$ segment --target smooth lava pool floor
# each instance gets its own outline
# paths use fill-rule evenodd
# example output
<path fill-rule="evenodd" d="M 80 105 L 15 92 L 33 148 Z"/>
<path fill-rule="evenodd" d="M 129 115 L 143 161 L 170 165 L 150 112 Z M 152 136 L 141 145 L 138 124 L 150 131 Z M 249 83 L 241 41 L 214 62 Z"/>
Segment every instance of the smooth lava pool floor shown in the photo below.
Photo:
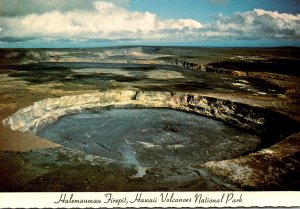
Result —
<path fill-rule="evenodd" d="M 257 136 L 249 134 L 233 128 L 220 121 L 194 114 L 170 109 L 105 109 L 107 110 L 89 111 L 84 111 L 76 114 L 63 116 L 58 120 L 39 131 L 37 135 L 67 147 L 80 150 L 85 153 L 112 159 L 120 162 L 125 165 L 132 165 L 145 168 L 156 167 L 169 167 L 169 168 L 203 163 L 212 160 L 221 160 L 233 158 L 252 151 L 256 149 L 261 142 Z"/>

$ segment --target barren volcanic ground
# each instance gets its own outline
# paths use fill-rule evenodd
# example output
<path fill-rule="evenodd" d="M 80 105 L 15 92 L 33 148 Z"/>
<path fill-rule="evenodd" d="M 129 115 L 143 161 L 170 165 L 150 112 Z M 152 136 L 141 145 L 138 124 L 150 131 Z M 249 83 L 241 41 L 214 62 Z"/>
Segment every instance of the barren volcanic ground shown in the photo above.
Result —
<path fill-rule="evenodd" d="M 1 191 L 130 191 L 263 190 L 300 190 L 300 70 L 300 49 L 291 47 L 273 48 L 217 48 L 129 46 L 125 47 L 75 49 L 0 49 L 0 56 L 0 187 Z"/>

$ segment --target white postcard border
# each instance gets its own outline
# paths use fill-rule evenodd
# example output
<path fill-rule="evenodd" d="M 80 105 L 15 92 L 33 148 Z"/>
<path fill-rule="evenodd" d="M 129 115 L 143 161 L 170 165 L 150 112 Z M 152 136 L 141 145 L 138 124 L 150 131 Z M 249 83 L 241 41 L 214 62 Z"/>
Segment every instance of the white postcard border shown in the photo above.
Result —
<path fill-rule="evenodd" d="M 88 192 L 64 192 L 42 193 L 21 193 L 0 193 L 0 207 L 4 208 L 86 208 L 136 208 L 149 207 L 147 208 L 164 207 L 180 208 L 209 207 L 300 207 L 300 192 L 295 191 L 283 192 L 233 192 L 228 191 L 224 192 L 102 192 L 98 193 Z"/>

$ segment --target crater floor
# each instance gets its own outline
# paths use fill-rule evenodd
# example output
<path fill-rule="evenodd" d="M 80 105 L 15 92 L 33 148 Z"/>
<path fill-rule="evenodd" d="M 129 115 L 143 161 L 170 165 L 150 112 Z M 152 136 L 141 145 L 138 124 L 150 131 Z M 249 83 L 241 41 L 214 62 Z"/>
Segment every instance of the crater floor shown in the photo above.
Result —
<path fill-rule="evenodd" d="M 257 137 L 230 127 L 222 122 L 202 116 L 169 109 L 113 109 L 111 110 L 102 110 L 98 112 L 86 112 L 65 116 L 38 132 L 37 135 L 62 145 L 79 150 L 85 153 L 113 159 L 127 165 L 133 165 L 146 168 L 151 167 L 183 167 L 190 166 L 196 163 L 204 163 L 210 160 L 221 160 L 234 158 L 256 149 L 262 140 Z"/>

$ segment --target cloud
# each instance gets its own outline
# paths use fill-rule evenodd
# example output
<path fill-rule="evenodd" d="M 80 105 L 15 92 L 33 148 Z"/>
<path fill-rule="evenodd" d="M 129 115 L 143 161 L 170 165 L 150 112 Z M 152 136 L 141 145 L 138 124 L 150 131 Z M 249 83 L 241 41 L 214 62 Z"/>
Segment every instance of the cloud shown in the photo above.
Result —
<path fill-rule="evenodd" d="M 221 32 L 225 33 L 230 34 L 237 39 L 296 39 L 300 39 L 300 14 L 292 15 L 294 14 L 279 13 L 276 11 L 267 11 L 260 9 L 253 9 L 255 10 L 242 13 L 236 13 L 231 16 L 224 16 L 221 14 L 215 18 L 215 22 L 210 25 L 210 30 L 216 32 Z"/>
<path fill-rule="evenodd" d="M 142 39 L 153 40 L 171 38 L 167 31 L 174 30 L 178 33 L 200 29 L 203 25 L 196 20 L 188 19 L 182 19 L 176 20 L 172 19 L 161 21 L 155 14 L 148 12 L 131 12 L 110 2 L 102 1 L 95 1 L 93 5 L 93 10 L 89 11 L 85 10 L 72 10 L 64 12 L 55 10 L 39 14 L 34 13 L 21 16 L 10 17 L 8 16 L 0 18 L 0 40 L 16 39 L 43 38 L 47 37 L 60 39 L 66 37 L 70 39 L 112 39 Z"/>
<path fill-rule="evenodd" d="M 100 40 L 133 42 L 137 40 L 141 42 L 157 41 L 162 42 L 178 42 L 222 40 L 262 40 L 266 39 L 277 40 L 300 40 L 300 14 L 293 14 L 279 13 L 275 11 L 266 11 L 261 9 L 257 9 L 241 13 L 235 13 L 231 16 L 217 15 L 213 22 L 205 24 L 193 19 L 173 19 L 161 20 L 156 14 L 148 12 L 132 12 L 127 10 L 126 7 L 128 0 L 114 0 L 106 1 L 84 0 L 72 0 L 72 5 L 69 0 L 53 0 L 49 1 L 31 0 L 21 0 L 35 4 L 32 8 L 25 6 L 13 8 L 14 4 L 20 2 L 20 0 L 1 0 L 5 3 L 0 6 L 0 42 L 23 42 L 35 40 L 38 42 L 49 43 L 53 43 L 63 40 L 76 43 L 80 42 Z M 3 9 L 3 5 L 9 6 L 5 14 Z M 215 3 L 219 0 L 213 0 Z M 10 5 L 8 1 L 12 2 Z"/>
<path fill-rule="evenodd" d="M 77 10 L 95 11 L 95 0 L 49 0 L 45 1 L 39 0 L 1 0 L 0 9 L 0 16 L 22 16 L 30 14 L 40 14 L 51 11 L 58 11 L 63 12 Z M 120 7 L 128 7 L 130 0 L 106 0 L 106 2 L 110 2 Z"/>

